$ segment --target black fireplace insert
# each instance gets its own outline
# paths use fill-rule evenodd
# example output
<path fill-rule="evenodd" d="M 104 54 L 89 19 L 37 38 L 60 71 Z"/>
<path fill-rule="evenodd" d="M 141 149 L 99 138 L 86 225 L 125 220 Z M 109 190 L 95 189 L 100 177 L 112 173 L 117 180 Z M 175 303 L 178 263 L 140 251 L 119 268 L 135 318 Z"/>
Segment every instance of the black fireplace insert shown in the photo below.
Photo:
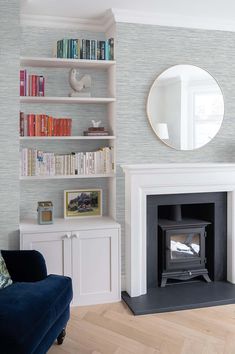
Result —
<path fill-rule="evenodd" d="M 165 287 L 169 278 L 170 279 L 184 281 L 200 276 L 202 276 L 208 283 L 210 280 L 206 266 L 205 247 L 205 239 L 207 236 L 206 227 L 211 223 L 204 220 L 185 218 L 182 219 L 181 212 L 181 205 L 172 206 L 172 215 L 170 219 L 159 219 L 158 223 L 159 229 L 159 240 L 161 253 L 160 262 L 161 260 L 160 271 L 161 287 Z"/>

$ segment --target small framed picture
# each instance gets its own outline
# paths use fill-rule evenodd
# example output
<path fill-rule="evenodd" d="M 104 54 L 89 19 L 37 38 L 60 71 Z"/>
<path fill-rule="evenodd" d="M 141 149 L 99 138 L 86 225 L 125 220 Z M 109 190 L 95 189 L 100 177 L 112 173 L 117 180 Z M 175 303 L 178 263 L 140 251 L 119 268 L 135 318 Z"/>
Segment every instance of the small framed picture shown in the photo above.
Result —
<path fill-rule="evenodd" d="M 64 190 L 64 218 L 74 218 L 87 217 L 102 216 L 102 189 L 83 189 L 81 190 Z"/>

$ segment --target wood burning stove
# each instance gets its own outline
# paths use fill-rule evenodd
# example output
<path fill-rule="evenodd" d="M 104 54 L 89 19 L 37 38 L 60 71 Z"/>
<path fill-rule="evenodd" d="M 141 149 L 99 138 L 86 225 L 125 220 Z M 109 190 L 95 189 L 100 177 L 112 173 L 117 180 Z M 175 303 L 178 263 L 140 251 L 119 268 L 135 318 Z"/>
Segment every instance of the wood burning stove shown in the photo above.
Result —
<path fill-rule="evenodd" d="M 159 219 L 159 232 L 160 238 L 159 238 L 161 254 L 160 263 L 161 287 L 165 287 L 168 279 L 184 280 L 188 280 L 195 277 L 202 276 L 208 283 L 210 280 L 206 266 L 205 247 L 206 229 L 210 222 L 202 220 L 182 218 L 181 213 L 181 205 L 177 205 L 172 207 L 172 215 L 171 219 Z"/>

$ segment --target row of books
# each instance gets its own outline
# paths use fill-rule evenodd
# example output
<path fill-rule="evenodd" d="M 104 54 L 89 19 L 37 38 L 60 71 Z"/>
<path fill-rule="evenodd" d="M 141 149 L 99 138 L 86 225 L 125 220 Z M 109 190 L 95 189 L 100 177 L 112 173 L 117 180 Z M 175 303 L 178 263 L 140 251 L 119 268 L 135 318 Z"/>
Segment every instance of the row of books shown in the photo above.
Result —
<path fill-rule="evenodd" d="M 20 96 L 45 96 L 45 77 L 41 75 L 34 75 L 28 74 L 26 69 L 22 70 L 20 70 Z"/>
<path fill-rule="evenodd" d="M 20 136 L 71 136 L 72 128 L 72 119 L 68 118 L 55 118 L 51 116 L 44 114 L 25 114 L 24 112 L 20 112 L 19 127 Z"/>
<path fill-rule="evenodd" d="M 111 38 L 106 40 L 100 40 L 78 39 L 64 39 L 57 41 L 55 52 L 55 56 L 58 58 L 82 59 L 93 60 L 114 60 L 114 40 L 115 39 Z"/>
<path fill-rule="evenodd" d="M 112 147 L 103 147 L 97 151 L 91 152 L 80 152 L 63 155 L 61 155 L 49 152 L 44 152 L 40 150 L 24 148 L 23 147 L 20 153 L 21 169 L 21 176 L 44 176 L 77 175 L 107 174 L 108 174 L 114 171 L 114 156 Z"/>

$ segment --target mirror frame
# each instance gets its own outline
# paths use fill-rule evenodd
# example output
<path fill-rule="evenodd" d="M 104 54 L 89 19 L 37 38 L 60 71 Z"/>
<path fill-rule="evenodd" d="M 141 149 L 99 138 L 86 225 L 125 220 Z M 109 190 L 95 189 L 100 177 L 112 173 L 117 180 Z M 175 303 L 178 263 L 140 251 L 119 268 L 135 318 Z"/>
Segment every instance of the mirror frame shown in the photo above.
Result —
<path fill-rule="evenodd" d="M 189 64 L 184 64 L 176 64 L 169 67 L 160 72 L 160 74 L 156 77 L 151 86 L 147 97 L 146 111 L 149 123 L 155 135 L 162 143 L 171 148 L 178 151 L 182 151 L 184 152 L 197 150 L 204 147 L 212 141 L 216 136 L 219 132 L 223 123 L 224 118 L 225 114 L 225 108 L 224 95 L 221 87 L 219 84 L 218 80 L 207 70 L 202 68 L 197 65 Z M 202 70 L 209 74 L 211 77 L 215 82 L 217 84 L 222 96 L 223 100 L 223 111 L 221 123 L 219 128 L 217 132 L 210 141 L 209 141 L 205 144 L 200 146 L 193 149 L 189 149 L 185 150 L 174 147 L 163 140 L 159 137 L 151 121 L 151 119 L 149 109 L 149 100 L 154 86 L 156 82 L 163 73 L 168 70 L 175 67 L 180 66 L 184 66 L 182 65 L 192 66 Z"/>

